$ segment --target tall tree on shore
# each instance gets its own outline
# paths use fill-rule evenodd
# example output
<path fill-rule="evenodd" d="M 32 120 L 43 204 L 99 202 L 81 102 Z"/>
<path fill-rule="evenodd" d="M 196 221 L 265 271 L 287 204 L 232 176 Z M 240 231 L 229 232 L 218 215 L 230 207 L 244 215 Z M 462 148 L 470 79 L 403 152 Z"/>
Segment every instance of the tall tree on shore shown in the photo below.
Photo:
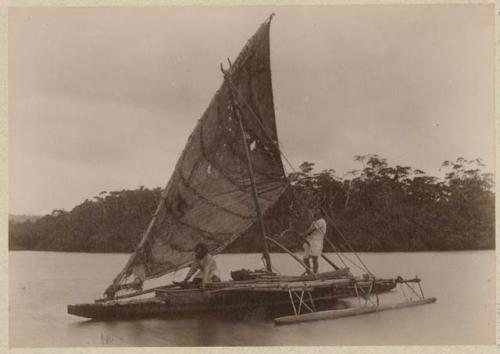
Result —
<path fill-rule="evenodd" d="M 494 248 L 494 205 L 493 176 L 482 171 L 484 165 L 480 159 L 468 160 L 461 157 L 451 162 L 446 160 L 442 165 L 443 178 L 429 176 L 423 171 L 406 166 L 390 165 L 387 160 L 376 155 L 365 155 L 354 157 L 361 164 L 360 169 L 352 171 L 343 178 L 336 176 L 335 171 L 330 169 L 314 172 L 314 163 L 307 161 L 300 165 L 299 171 L 289 174 L 291 185 L 281 198 L 265 215 L 267 234 L 277 236 L 285 229 L 303 231 L 311 221 L 311 209 L 320 206 L 331 215 L 336 225 L 349 239 L 354 248 L 361 251 L 406 251 L 488 249 Z M 70 211 L 57 210 L 38 219 L 21 222 L 9 222 L 9 249 L 99 252 L 132 252 L 153 212 L 160 197 L 161 189 L 146 189 L 142 185 L 139 189 L 105 192 L 85 201 Z M 228 248 L 228 252 L 257 252 L 261 249 L 254 235 L 258 231 L 252 226 L 244 235 Z M 290 249 L 298 249 L 302 245 L 295 233 L 287 233 L 281 241 Z M 346 250 L 343 240 L 330 226 L 327 235 L 342 249 Z"/>

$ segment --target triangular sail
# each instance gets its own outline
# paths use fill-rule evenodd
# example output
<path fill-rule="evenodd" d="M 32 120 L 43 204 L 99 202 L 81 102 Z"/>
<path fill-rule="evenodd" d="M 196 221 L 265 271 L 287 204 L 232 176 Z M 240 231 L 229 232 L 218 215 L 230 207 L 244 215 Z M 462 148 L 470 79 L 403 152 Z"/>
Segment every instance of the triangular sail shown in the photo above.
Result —
<path fill-rule="evenodd" d="M 277 136 L 271 80 L 269 41 L 270 19 L 263 24 L 249 41 L 227 73 L 228 77 L 217 92 L 189 138 L 166 189 L 147 235 L 115 283 L 132 272 L 133 268 L 140 269 L 145 279 L 158 277 L 187 265 L 194 259 L 193 248 L 199 242 L 204 242 L 214 254 L 219 252 L 257 221 L 243 139 L 246 139 L 250 152 L 260 208 L 263 213 L 278 200 L 287 184 L 277 142 Z M 240 111 L 245 133 L 243 137 L 235 112 L 236 105 Z"/>

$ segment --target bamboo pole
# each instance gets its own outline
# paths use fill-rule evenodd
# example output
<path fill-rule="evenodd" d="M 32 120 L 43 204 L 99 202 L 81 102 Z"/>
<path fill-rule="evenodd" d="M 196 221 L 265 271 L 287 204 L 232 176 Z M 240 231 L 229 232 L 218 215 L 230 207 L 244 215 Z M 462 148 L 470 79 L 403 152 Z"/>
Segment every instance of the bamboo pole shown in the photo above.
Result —
<path fill-rule="evenodd" d="M 321 257 L 336 270 L 340 270 L 340 266 L 339 268 L 336 264 L 323 254 L 322 253 Z"/>
<path fill-rule="evenodd" d="M 298 257 L 290 251 L 284 246 L 277 241 L 269 237 L 265 237 L 269 240 L 275 244 L 291 256 L 298 262 L 306 269 L 306 271 L 310 272 L 312 276 L 316 279 L 317 279 L 317 277 L 314 273 L 312 269 L 308 267 L 305 263 L 301 261 L 299 257 Z"/>
<path fill-rule="evenodd" d="M 336 270 L 340 270 L 341 268 L 339 267 L 332 261 L 322 253 L 321 257 Z M 288 231 L 290 231 L 295 234 L 299 236 L 301 235 L 295 230 L 291 229 Z M 330 242 L 327 238 L 325 234 L 325 240 L 326 238 L 327 242 Z M 333 245 L 331 244 L 330 244 L 332 247 L 334 249 Z M 287 231 L 289 230 L 284 230 Z M 281 235 L 284 233 L 280 234 Z"/>
<path fill-rule="evenodd" d="M 162 196 L 160 201 L 154 214 L 140 242 L 137 247 L 135 252 L 130 256 L 125 266 L 121 272 L 114 278 L 112 285 L 117 285 L 121 280 L 135 260 L 137 256 L 138 252 L 140 252 L 146 241 L 156 221 L 158 215 L 160 211 L 165 203 L 165 199 Z M 166 190 L 168 188 L 168 184 L 167 186 Z"/>

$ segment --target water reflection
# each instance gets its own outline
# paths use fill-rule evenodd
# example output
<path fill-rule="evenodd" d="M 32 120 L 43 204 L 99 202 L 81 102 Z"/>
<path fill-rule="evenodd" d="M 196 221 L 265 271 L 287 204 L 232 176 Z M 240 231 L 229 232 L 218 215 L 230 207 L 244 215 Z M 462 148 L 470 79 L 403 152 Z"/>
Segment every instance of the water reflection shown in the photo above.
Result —
<path fill-rule="evenodd" d="M 400 275 L 410 278 L 418 274 L 423 280 L 424 290 L 427 296 L 436 296 L 439 300 L 437 304 L 415 308 L 336 320 L 304 323 L 287 326 L 275 326 L 272 319 L 275 314 L 257 310 L 246 313 L 231 312 L 225 315 L 204 314 L 193 318 L 159 318 L 101 321 L 80 319 L 66 313 L 66 304 L 92 301 L 122 267 L 128 255 L 81 254 L 77 257 L 72 254 L 37 252 L 10 252 L 9 303 L 9 344 L 16 347 L 71 346 L 202 346 L 303 345 L 369 345 L 392 344 L 490 344 L 495 342 L 495 252 L 485 252 L 364 254 L 364 260 L 378 276 Z M 249 268 L 261 255 L 222 255 L 228 271 L 232 266 Z M 275 266 L 287 270 L 287 274 L 294 274 L 301 271 L 287 255 L 275 255 L 273 259 Z M 384 297 L 384 301 L 402 301 L 398 294 L 394 293 Z M 355 301 L 338 303 L 339 308 L 357 304 Z M 58 276 L 61 268 L 65 268 L 65 274 Z M 461 269 L 460 277 L 456 277 L 456 269 Z"/>

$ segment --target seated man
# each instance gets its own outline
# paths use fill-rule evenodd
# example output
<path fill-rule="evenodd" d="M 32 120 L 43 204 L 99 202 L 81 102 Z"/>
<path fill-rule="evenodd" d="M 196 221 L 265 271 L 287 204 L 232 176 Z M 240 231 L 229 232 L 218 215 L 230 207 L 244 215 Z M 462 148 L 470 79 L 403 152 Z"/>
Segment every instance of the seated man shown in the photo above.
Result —
<path fill-rule="evenodd" d="M 205 285 L 211 282 L 219 282 L 220 280 L 217 274 L 218 273 L 217 266 L 216 262 L 212 255 L 208 252 L 207 246 L 203 243 L 199 243 L 194 247 L 195 256 L 195 260 L 192 265 L 184 280 L 186 282 L 196 273 L 192 283 L 199 284 L 203 289 Z"/>

